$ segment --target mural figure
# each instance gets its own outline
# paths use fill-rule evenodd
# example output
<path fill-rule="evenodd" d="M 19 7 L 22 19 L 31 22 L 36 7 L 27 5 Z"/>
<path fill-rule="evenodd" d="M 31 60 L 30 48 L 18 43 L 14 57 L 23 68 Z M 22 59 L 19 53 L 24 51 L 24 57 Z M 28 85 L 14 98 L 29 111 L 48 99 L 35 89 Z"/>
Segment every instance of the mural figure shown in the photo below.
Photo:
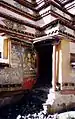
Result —
<path fill-rule="evenodd" d="M 26 67 L 28 67 L 29 70 L 32 70 L 36 68 L 36 54 L 33 52 L 29 50 L 27 50 L 26 52 L 25 50 L 24 59 Z"/>

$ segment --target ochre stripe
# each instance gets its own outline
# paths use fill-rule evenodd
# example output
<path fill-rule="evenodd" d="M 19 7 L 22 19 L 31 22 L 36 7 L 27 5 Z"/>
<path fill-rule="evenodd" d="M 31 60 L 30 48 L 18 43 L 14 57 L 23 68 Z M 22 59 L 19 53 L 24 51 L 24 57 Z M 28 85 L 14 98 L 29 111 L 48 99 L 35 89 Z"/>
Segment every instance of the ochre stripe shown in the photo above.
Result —
<path fill-rule="evenodd" d="M 4 39 L 3 50 L 3 58 L 6 59 L 8 58 L 8 39 Z"/>

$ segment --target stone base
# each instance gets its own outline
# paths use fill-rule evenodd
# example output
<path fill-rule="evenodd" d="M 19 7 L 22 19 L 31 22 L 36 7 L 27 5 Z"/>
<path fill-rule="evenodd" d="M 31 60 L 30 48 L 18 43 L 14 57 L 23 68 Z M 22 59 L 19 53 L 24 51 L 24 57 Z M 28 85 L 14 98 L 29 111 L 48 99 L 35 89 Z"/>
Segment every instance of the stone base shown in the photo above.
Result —
<path fill-rule="evenodd" d="M 51 90 L 50 91 L 48 95 L 48 98 L 45 104 L 43 104 L 44 110 L 45 110 L 49 113 L 55 113 L 64 111 L 68 111 L 74 108 L 75 108 L 75 95 L 73 94 L 63 94 L 59 91 L 55 91 Z"/>

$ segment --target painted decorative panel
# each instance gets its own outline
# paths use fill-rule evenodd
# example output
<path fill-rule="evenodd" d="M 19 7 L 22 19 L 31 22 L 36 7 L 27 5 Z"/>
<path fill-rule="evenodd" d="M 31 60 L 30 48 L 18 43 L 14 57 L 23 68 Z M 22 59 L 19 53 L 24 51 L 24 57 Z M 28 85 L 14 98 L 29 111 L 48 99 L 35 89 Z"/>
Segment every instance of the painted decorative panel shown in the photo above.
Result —
<path fill-rule="evenodd" d="M 2 85 L 7 84 L 18 84 L 22 82 L 22 72 L 21 61 L 20 48 L 15 45 L 11 44 L 11 67 L 3 67 L 1 68 L 0 66 L 0 84 L 4 84 Z"/>
<path fill-rule="evenodd" d="M 27 80 L 28 78 L 32 77 L 33 80 L 35 76 L 36 78 L 36 62 L 35 64 L 36 60 L 36 55 L 29 47 L 23 46 L 19 44 L 16 43 L 15 45 L 15 41 L 11 43 L 11 49 L 10 64 L 12 66 L 8 67 L 0 67 L 0 84 L 4 85 L 7 84 L 21 84 Z"/>
<path fill-rule="evenodd" d="M 23 65 L 24 73 L 24 77 L 28 77 L 29 75 L 32 76 L 30 75 L 35 75 L 36 61 L 36 54 L 30 49 L 25 49 L 23 57 Z"/>
<path fill-rule="evenodd" d="M 23 57 L 23 87 L 26 89 L 31 89 L 35 83 L 36 81 L 36 70 L 37 72 L 36 68 L 37 70 L 36 65 L 36 53 L 35 55 L 34 51 L 31 51 L 33 50 L 28 48 L 24 50 Z"/>
<path fill-rule="evenodd" d="M 21 47 L 17 45 L 13 45 L 12 43 L 11 48 L 11 59 L 12 67 L 17 67 L 21 66 Z"/>

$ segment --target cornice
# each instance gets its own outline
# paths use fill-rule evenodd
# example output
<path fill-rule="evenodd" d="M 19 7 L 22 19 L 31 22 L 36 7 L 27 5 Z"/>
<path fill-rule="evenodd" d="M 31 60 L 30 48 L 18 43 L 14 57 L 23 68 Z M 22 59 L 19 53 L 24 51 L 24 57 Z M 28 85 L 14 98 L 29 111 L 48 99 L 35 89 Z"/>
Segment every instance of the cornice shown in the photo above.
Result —
<path fill-rule="evenodd" d="M 12 36 L 23 40 L 27 40 L 27 41 L 31 42 L 34 37 L 35 39 L 35 34 L 34 34 L 27 32 L 22 32 L 11 29 L 8 29 L 8 27 L 1 25 L 0 26 L 0 31 L 5 33 L 9 36 Z"/>
<path fill-rule="evenodd" d="M 57 19 L 42 27 L 42 30 L 44 30 L 51 26 L 52 25 L 56 24 L 57 23 L 61 23 L 63 25 L 68 26 L 66 27 L 70 28 L 75 31 L 75 26 L 72 26 L 72 23 L 65 21 L 62 19 L 57 18 Z"/>
<path fill-rule="evenodd" d="M 52 10 L 49 10 L 44 13 L 40 15 L 37 15 L 37 20 L 39 20 L 50 14 L 56 18 L 60 18 L 70 22 L 72 23 L 73 21 L 68 19 L 68 18 L 65 17 L 57 13 Z"/>
<path fill-rule="evenodd" d="M 72 23 L 73 21 L 57 13 L 52 10 L 49 11 L 51 11 L 51 15 L 55 16 L 56 18 L 60 18 L 61 19 L 69 22 Z"/>
<path fill-rule="evenodd" d="M 47 1 L 45 4 L 35 10 L 37 10 L 37 12 L 41 12 L 40 11 L 48 6 L 50 6 L 51 2 L 52 1 Z M 41 3 L 40 2 L 40 4 L 41 4 Z"/>
<path fill-rule="evenodd" d="M 32 15 L 26 12 L 24 12 L 18 8 L 14 7 L 14 6 L 7 3 L 3 1 L 0 1 L 0 5 L 7 8 L 8 9 L 15 12 L 20 14 L 21 15 L 26 17 L 35 21 L 40 20 L 42 18 L 39 14 L 40 11 L 44 8 L 49 7 L 47 6 L 52 5 L 62 11 L 69 15 L 73 18 L 75 16 L 71 14 L 64 9 L 63 9 L 58 5 L 52 1 L 47 1 L 46 4 L 42 5 L 40 8 L 36 9 L 35 10 L 35 6 L 33 12 L 34 11 L 36 11 L 35 14 Z M 32 5 L 32 3 L 30 3 L 27 1 L 22 0 L 22 1 L 19 0 L 20 2 L 24 1 L 24 3 L 25 1 L 27 5 L 30 4 L 31 6 L 31 7 L 35 5 Z M 40 5 L 43 1 L 44 0 L 40 1 L 41 2 L 38 1 Z M 43 18 L 45 16 L 45 12 L 44 14 Z M 18 1 L 18 0 L 14 0 L 17 1 Z M 28 7 L 29 6 L 27 6 L 27 7 Z"/>
<path fill-rule="evenodd" d="M 27 7 L 36 12 L 36 9 L 35 9 L 33 4 L 25 0 L 14 0 L 17 2 L 26 7 Z"/>
<path fill-rule="evenodd" d="M 72 17 L 74 17 L 74 15 L 70 13 L 65 9 L 61 6 L 60 6 L 54 2 L 53 1 L 50 3 L 60 10 L 65 13 L 71 16 Z"/>
<path fill-rule="evenodd" d="M 55 12 L 51 10 L 51 15 L 55 17 L 61 21 L 63 21 L 63 23 L 64 23 L 72 29 L 75 30 L 75 28 L 73 24 L 73 21 L 66 18 L 62 16 L 57 13 L 55 13 Z"/>
<path fill-rule="evenodd" d="M 47 24 L 42 27 L 42 30 L 45 30 L 50 26 L 57 23 L 59 19 L 55 19 L 57 20 L 54 20 L 51 22 Z"/>
<path fill-rule="evenodd" d="M 36 7 L 42 3 L 44 1 L 42 0 L 37 1 L 39 2 L 34 2 L 33 6 L 34 4 L 34 7 Z"/>
<path fill-rule="evenodd" d="M 69 3 L 73 2 L 75 0 L 69 0 L 65 2 L 65 4 L 64 2 L 62 6 L 64 6 L 68 4 Z"/>
<path fill-rule="evenodd" d="M 41 28 L 40 27 L 30 23 L 23 20 L 17 19 L 16 17 L 10 16 L 4 13 L 1 13 L 0 11 L 0 17 L 2 17 L 10 20 L 18 23 L 21 24 L 28 26 L 32 28 L 36 28 L 34 29 L 39 30 L 41 31 Z"/>
<path fill-rule="evenodd" d="M 37 19 L 39 20 L 46 16 L 50 14 L 51 15 L 55 17 L 57 20 L 58 18 L 60 22 L 61 20 L 63 24 L 69 27 L 74 30 L 75 30 L 74 21 L 72 21 L 62 16 L 57 13 L 53 12 L 55 11 L 49 10 L 48 12 L 44 13 L 42 17 L 38 17 L 37 15 Z M 53 21 L 48 24 L 43 26 L 42 29 L 43 30 L 44 30 L 49 26 L 47 25 L 52 24 L 56 21 Z"/>
<path fill-rule="evenodd" d="M 25 12 L 18 8 L 13 6 L 14 5 L 11 5 L 8 3 L 4 1 L 0 1 L 0 6 L 1 6 L 15 12 L 16 13 L 20 14 L 20 15 L 28 18 L 35 21 L 36 20 L 35 16 L 26 12 Z"/>
<path fill-rule="evenodd" d="M 21 38 L 17 37 L 11 35 L 10 38 L 12 42 L 11 43 L 15 45 L 19 45 L 23 47 L 27 47 L 32 48 L 32 41 L 28 42 L 30 41 L 23 40 L 25 41 L 21 40 Z"/>
<path fill-rule="evenodd" d="M 39 26 L 32 24 L 22 20 L 18 19 L 16 17 L 13 17 L 13 16 L 9 16 L 10 15 L 4 14 L 4 13 L 0 13 L 0 16 L 9 19 L 9 20 L 19 23 L 19 24 L 22 24 L 31 27 L 31 28 L 35 28 L 36 30 L 39 30 L 41 32 L 43 31 L 51 25 L 55 23 L 55 21 L 49 23 L 50 23 L 42 27 L 39 27 Z M 73 24 L 75 21 L 73 23 L 65 18 L 56 13 L 54 13 L 54 11 L 51 12 L 51 13 L 48 13 L 46 12 L 46 14 L 45 13 L 43 17 L 47 15 L 50 14 L 56 17 L 56 18 L 60 18 L 57 20 L 56 21 L 59 21 L 62 24 L 74 30 L 75 30 L 75 26 L 73 26 Z M 8 9 L 10 9 L 12 11 L 13 9 L 16 10 L 17 13 L 20 12 L 21 10 L 18 11 L 18 9 L 17 8 L 15 8 L 11 5 L 9 6 L 8 3 L 8 2 L 6 7 L 10 7 Z M 50 6 L 49 5 L 52 4 L 52 5 L 55 5 L 55 3 L 52 2 L 49 2 L 50 4 L 48 4 L 48 1 L 44 7 Z M 4 4 L 1 4 L 5 2 L 0 1 L 0 5 L 3 5 L 4 8 Z M 38 16 L 37 16 L 37 20 L 39 20 L 40 18 L 42 18 L 42 17 L 40 17 L 38 18 Z M 30 37 L 29 38 L 31 38 L 31 35 L 29 34 Z M 36 16 L 34 17 L 36 19 Z M 12 31 L 14 33 L 15 31 Z M 13 7 L 12 9 L 11 6 Z M 26 36 L 26 38 L 28 37 Z M 23 12 L 24 15 L 24 12 Z M 65 19 L 63 20 L 63 19 Z M 3 30 L 3 31 L 5 31 Z M 32 36 L 34 36 L 32 35 Z M 15 11 L 14 12 L 15 12 Z M 49 12 L 49 11 L 48 11 Z M 28 14 L 28 13 L 27 14 Z M 30 17 L 30 16 L 29 16 Z M 74 17 L 74 16 L 73 16 Z M 62 19 L 63 18 L 63 19 Z M 6 31 L 7 32 L 7 31 Z M 35 37 L 36 37 L 36 36 Z"/>
<path fill-rule="evenodd" d="M 47 1 L 46 1 L 44 5 L 43 5 L 37 9 L 36 8 L 37 12 L 39 12 L 43 9 L 44 9 L 49 6 L 52 5 L 59 9 L 60 10 L 64 12 L 72 17 L 73 17 L 75 16 L 70 13 L 65 9 L 54 2 L 49 0 Z M 42 2 L 43 2 L 43 1 L 42 0 Z M 41 3 L 40 2 L 40 4 L 41 4 Z"/>
<path fill-rule="evenodd" d="M 46 34 L 42 33 L 44 34 L 40 34 L 43 32 L 39 32 L 38 36 L 37 34 L 33 34 L 28 32 L 17 31 L 6 27 L 7 26 L 0 25 L 0 31 L 5 33 L 6 34 L 10 37 L 18 39 L 22 41 L 23 41 L 27 42 L 25 41 L 32 42 L 34 38 L 44 36 L 46 36 Z M 43 27 L 45 27 L 43 30 L 43 31 L 47 28 L 55 24 L 59 23 L 63 25 L 67 26 L 72 29 L 72 27 L 70 26 L 68 26 L 68 24 L 63 22 L 62 20 L 58 19 L 54 20 L 54 21 L 50 23 Z M 70 37 L 75 38 L 74 36 L 65 32 L 59 31 L 59 33 L 66 35 Z M 75 28 L 74 26 L 73 31 Z M 54 33 L 53 31 L 52 33 Z M 56 32 L 56 31 L 55 30 L 55 32 Z"/>
<path fill-rule="evenodd" d="M 35 29 L 40 31 L 41 32 L 44 30 L 50 25 L 54 23 L 55 23 L 56 20 L 52 22 L 51 22 L 48 24 L 42 27 L 36 26 L 38 25 L 31 24 L 22 20 L 20 20 L 14 17 L 12 17 L 6 14 L 2 13 L 0 13 L 0 16 L 8 19 L 21 24 L 28 26 L 32 28 L 36 28 Z M 60 18 L 58 18 L 60 22 L 64 25 L 65 25 L 74 30 L 75 30 L 75 28 L 72 24 L 72 22 L 67 21 Z M 52 11 L 51 15 L 55 15 Z"/>
<path fill-rule="evenodd" d="M 59 30 L 59 35 L 61 35 L 61 37 L 65 36 L 63 37 L 68 37 L 73 41 L 75 41 L 75 36 L 72 35 L 66 32 L 67 33 L 60 31 Z"/>
<path fill-rule="evenodd" d="M 59 23 L 60 23 L 70 28 L 75 31 L 75 26 L 72 25 L 72 23 L 65 21 L 61 19 L 59 19 Z"/>

